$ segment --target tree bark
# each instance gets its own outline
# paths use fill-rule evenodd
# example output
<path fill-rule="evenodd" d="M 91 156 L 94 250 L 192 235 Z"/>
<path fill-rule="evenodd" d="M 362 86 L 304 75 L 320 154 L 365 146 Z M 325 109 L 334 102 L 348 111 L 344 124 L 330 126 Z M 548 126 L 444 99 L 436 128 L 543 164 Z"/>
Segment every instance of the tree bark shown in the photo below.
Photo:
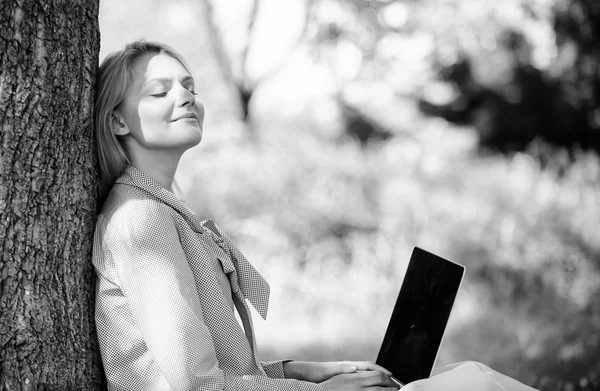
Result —
<path fill-rule="evenodd" d="M 99 51 L 98 0 L 14 0 L 0 2 L 0 138 L 1 142 L 0 175 L 0 390 L 93 390 L 105 387 L 98 351 L 94 323 L 94 276 L 91 261 L 92 240 L 94 227 L 97 179 L 92 128 L 94 90 Z"/>

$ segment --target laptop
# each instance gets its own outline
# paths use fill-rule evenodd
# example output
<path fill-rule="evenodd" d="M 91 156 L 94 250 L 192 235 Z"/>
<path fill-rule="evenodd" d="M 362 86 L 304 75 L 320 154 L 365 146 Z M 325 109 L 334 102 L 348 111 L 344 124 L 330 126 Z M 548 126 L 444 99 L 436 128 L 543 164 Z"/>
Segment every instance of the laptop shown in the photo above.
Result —
<path fill-rule="evenodd" d="M 376 362 L 393 373 L 393 379 L 400 387 L 413 381 L 429 377 L 434 366 L 453 305 L 465 271 L 465 267 L 419 248 L 415 246 L 380 350 Z"/>

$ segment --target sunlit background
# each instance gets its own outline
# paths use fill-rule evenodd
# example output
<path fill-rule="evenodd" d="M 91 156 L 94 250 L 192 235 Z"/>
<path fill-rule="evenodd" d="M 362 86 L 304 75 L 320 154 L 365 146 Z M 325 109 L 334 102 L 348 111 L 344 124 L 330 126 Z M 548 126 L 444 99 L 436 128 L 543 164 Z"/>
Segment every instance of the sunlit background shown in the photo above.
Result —
<path fill-rule="evenodd" d="M 596 0 L 408 0 L 404 1 L 330 0 L 101 0 L 101 58 L 137 37 L 165 42 L 181 52 L 191 65 L 206 113 L 203 142 L 185 155 L 176 178 L 190 206 L 201 218 L 214 218 L 272 285 L 269 320 L 254 316 L 262 359 L 290 358 L 313 360 L 375 360 L 413 247 L 419 246 L 467 266 L 467 271 L 435 366 L 466 360 L 477 360 L 542 390 L 600 390 L 600 205 L 600 162 L 594 150 L 600 150 L 600 14 Z"/>

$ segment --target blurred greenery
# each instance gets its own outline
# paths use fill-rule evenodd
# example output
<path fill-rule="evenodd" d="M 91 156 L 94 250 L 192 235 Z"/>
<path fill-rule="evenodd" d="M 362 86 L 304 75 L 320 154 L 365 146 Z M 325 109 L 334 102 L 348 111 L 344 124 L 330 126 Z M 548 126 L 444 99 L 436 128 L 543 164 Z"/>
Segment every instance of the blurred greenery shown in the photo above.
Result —
<path fill-rule="evenodd" d="M 413 246 L 419 246 L 466 265 L 467 271 L 436 365 L 474 359 L 542 390 L 595 390 L 600 388 L 600 243 L 594 238 L 600 226 L 600 159 L 594 151 L 598 110 L 598 8 L 594 0 L 506 0 L 497 3 L 474 0 L 366 1 L 313 0 L 302 2 L 233 0 L 226 2 L 150 0 L 125 2 L 101 1 L 102 56 L 138 36 L 167 42 L 183 53 L 192 66 L 207 113 L 204 141 L 184 157 L 177 179 L 191 207 L 203 218 L 215 218 L 272 284 L 269 321 L 254 317 L 263 358 L 375 360 Z M 539 77 L 547 88 L 545 105 L 526 106 L 540 99 L 540 91 L 530 89 L 515 76 L 520 66 Z M 501 154 L 480 153 L 488 132 L 497 132 Z M 466 59 L 472 79 L 467 89 L 451 73 Z M 459 120 L 439 111 L 443 108 L 460 114 L 468 100 L 479 102 Z"/>

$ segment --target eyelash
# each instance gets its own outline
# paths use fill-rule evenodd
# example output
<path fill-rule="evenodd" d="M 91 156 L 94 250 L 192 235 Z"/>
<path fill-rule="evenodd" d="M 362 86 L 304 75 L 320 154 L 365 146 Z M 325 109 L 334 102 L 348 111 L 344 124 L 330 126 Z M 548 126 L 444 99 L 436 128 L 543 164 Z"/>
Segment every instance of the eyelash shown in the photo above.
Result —
<path fill-rule="evenodd" d="M 158 98 L 160 97 L 164 97 L 168 94 L 166 92 L 162 92 L 164 93 L 152 94 L 150 96 Z M 198 96 L 198 93 L 196 91 L 192 91 L 188 90 L 192 95 L 197 96 Z"/>

